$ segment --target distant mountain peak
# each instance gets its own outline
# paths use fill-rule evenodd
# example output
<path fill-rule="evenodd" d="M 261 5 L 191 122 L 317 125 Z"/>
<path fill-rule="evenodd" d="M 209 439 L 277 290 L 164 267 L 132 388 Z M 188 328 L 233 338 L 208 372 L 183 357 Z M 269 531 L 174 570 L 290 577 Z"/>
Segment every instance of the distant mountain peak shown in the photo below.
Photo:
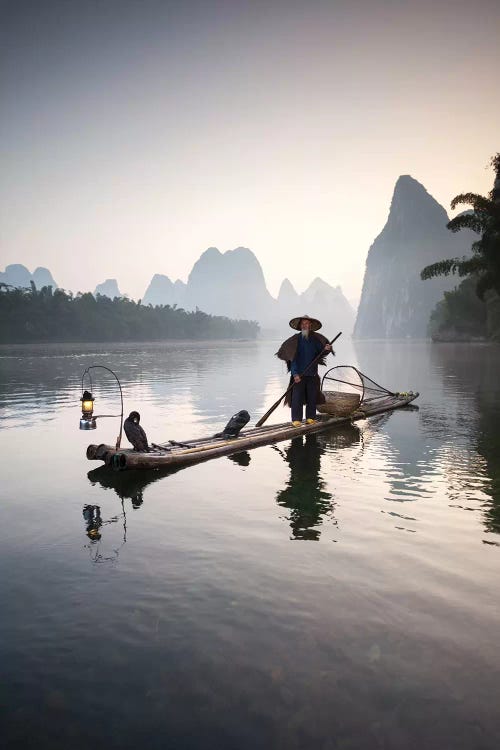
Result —
<path fill-rule="evenodd" d="M 248 285 L 254 283 L 262 287 L 265 286 L 264 276 L 258 259 L 250 249 L 241 247 L 221 253 L 217 248 L 211 247 L 206 250 L 194 264 L 188 278 L 188 285 L 190 289 L 197 288 L 196 296 L 199 296 L 199 291 L 209 283 L 217 284 L 220 277 L 224 276 L 227 283 Z"/>
<path fill-rule="evenodd" d="M 384 245 L 391 245 L 398 248 L 398 257 L 403 259 L 407 239 L 411 237 L 416 241 L 420 240 L 428 242 L 430 234 L 440 237 L 449 219 L 446 211 L 428 192 L 425 187 L 410 175 L 401 175 L 395 185 L 389 211 L 389 215 L 385 225 L 380 234 L 375 240 L 368 254 L 368 263 L 373 262 L 373 256 L 377 256 L 379 246 Z"/>
<path fill-rule="evenodd" d="M 174 284 L 169 277 L 163 274 L 156 273 L 152 278 L 150 283 L 145 292 L 142 301 L 143 305 L 155 305 L 177 304 L 181 303 L 185 286 L 179 279 Z"/>
<path fill-rule="evenodd" d="M 292 294 L 297 295 L 297 293 L 293 285 L 288 278 L 284 278 L 281 284 L 279 291 L 278 298 L 284 295 Z"/>
<path fill-rule="evenodd" d="M 402 190 L 415 190 L 429 194 L 424 185 L 417 180 L 409 174 L 405 174 L 399 176 L 396 182 L 395 187 L 395 191 Z"/>
<path fill-rule="evenodd" d="M 186 284 L 179 280 L 175 282 L 173 290 L 167 287 L 167 278 L 156 273 L 144 297 L 143 304 L 179 304 L 187 310 L 200 309 L 207 313 L 242 319 L 258 319 L 264 327 L 276 331 L 292 317 L 309 310 L 311 315 L 320 316 L 324 323 L 340 323 L 346 332 L 352 330 L 353 312 L 338 287 L 332 287 L 320 278 L 314 279 L 311 292 L 299 295 L 287 277 L 281 284 L 278 299 L 274 299 L 268 291 L 260 262 L 254 252 L 246 247 L 240 246 L 222 253 L 215 247 L 208 247 L 193 265 Z M 163 289 L 152 283 L 164 279 Z M 181 293 L 177 298 L 174 292 L 178 288 Z"/>
<path fill-rule="evenodd" d="M 94 292 L 94 296 L 101 295 L 113 299 L 116 297 L 123 297 L 118 287 L 117 280 L 113 278 L 114 279 L 107 279 L 102 283 L 97 285 Z"/>
<path fill-rule="evenodd" d="M 207 259 L 218 258 L 220 258 L 222 255 L 218 248 L 212 246 L 208 248 L 200 255 L 199 261 Z"/>
<path fill-rule="evenodd" d="M 51 273 L 48 268 L 42 267 L 37 267 L 33 273 L 33 280 L 38 290 L 39 289 L 50 286 L 54 289 L 58 287 Z"/>
<path fill-rule="evenodd" d="M 453 287 L 456 282 L 453 278 L 439 278 L 424 282 L 420 279 L 420 272 L 425 265 L 443 259 L 466 253 L 467 236 L 454 236 L 447 230 L 448 216 L 445 210 L 428 192 L 423 185 L 409 175 L 401 175 L 395 185 L 387 221 L 381 232 L 370 247 L 367 258 L 364 280 L 355 329 L 355 335 L 360 338 L 372 338 L 425 337 L 430 313 L 436 303 L 445 291 Z"/>
<path fill-rule="evenodd" d="M 445 222 L 449 219 L 445 210 L 427 190 L 422 184 L 410 175 L 401 175 L 396 182 L 393 193 L 390 210 L 390 214 L 394 211 L 400 211 L 402 207 L 406 205 L 411 207 L 412 212 L 415 212 L 418 207 L 421 211 L 430 211 L 436 214 L 436 212 L 442 215 Z"/>
<path fill-rule="evenodd" d="M 157 273 L 155 274 L 154 274 L 152 278 L 152 282 L 162 281 L 164 283 L 172 283 L 170 279 L 167 275 Z"/>
<path fill-rule="evenodd" d="M 29 271 L 27 267 L 22 264 L 8 264 L 5 269 L 5 273 L 10 273 L 19 271 L 25 273 L 29 273 Z"/>
<path fill-rule="evenodd" d="M 414 209 L 416 204 L 437 210 L 444 215 L 446 221 L 449 219 L 445 210 L 427 190 L 424 186 L 410 175 L 402 175 L 397 179 L 394 189 L 391 205 L 391 213 L 393 208 L 398 209 L 402 203 L 410 203 Z"/>
<path fill-rule="evenodd" d="M 237 248 L 230 250 L 226 251 L 223 255 L 235 255 L 246 256 L 254 258 L 256 257 L 252 250 L 246 247 L 242 246 L 238 246 Z"/>
<path fill-rule="evenodd" d="M 321 292 L 334 292 L 342 294 L 342 290 L 340 286 L 333 286 L 324 280 L 320 277 L 316 277 L 311 283 L 304 293 Z"/>
<path fill-rule="evenodd" d="M 54 290 L 58 286 L 47 268 L 40 267 L 36 268 L 32 275 L 27 267 L 22 264 L 11 264 L 6 266 L 5 272 L 0 272 L 0 280 L 9 285 L 14 287 L 29 288 L 32 280 L 35 284 L 36 288 L 40 290 L 43 286 L 52 286 Z"/>
<path fill-rule="evenodd" d="M 332 288 L 329 284 L 319 277 L 315 277 L 308 287 L 309 290 L 313 290 L 325 288 L 325 287 Z"/>

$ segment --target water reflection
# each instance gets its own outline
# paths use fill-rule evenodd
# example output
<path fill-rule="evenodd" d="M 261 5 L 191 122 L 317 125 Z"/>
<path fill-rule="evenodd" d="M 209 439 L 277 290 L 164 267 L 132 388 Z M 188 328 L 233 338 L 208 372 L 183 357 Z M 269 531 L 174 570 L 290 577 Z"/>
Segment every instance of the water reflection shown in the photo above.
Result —
<path fill-rule="evenodd" d="M 102 520 L 100 510 L 100 506 L 86 504 L 83 509 L 83 516 L 86 526 L 86 534 L 91 541 L 97 541 L 101 539 L 100 527 L 102 526 Z"/>
<path fill-rule="evenodd" d="M 484 506 L 485 527 L 487 531 L 499 534 L 500 530 L 500 431 L 499 427 L 500 421 L 500 405 L 484 394 L 479 394 L 478 399 L 480 407 L 479 434 L 477 444 L 477 450 L 485 460 L 487 473 L 491 481 L 485 487 L 485 491 L 492 500 Z"/>
<path fill-rule="evenodd" d="M 89 550 L 91 559 L 93 563 L 114 562 L 118 559 L 120 551 L 127 541 L 127 519 L 123 499 L 121 500 L 122 509 L 122 513 L 111 517 L 107 519 L 102 519 L 101 509 L 99 505 L 86 504 L 83 508 L 82 513 L 84 521 L 86 534 L 90 541 L 85 547 Z M 107 549 L 103 539 L 103 527 L 120 522 L 121 520 L 123 528 L 122 540 L 118 547 Z"/>
<path fill-rule="evenodd" d="M 130 499 L 134 509 L 138 509 L 142 505 L 144 498 L 144 491 L 147 486 L 171 474 L 175 473 L 175 470 L 149 470 L 118 472 L 112 471 L 109 467 L 101 466 L 99 468 L 89 471 L 87 476 L 92 485 L 99 485 L 105 489 L 113 489 L 121 500 Z"/>
<path fill-rule="evenodd" d="M 217 432 L 235 411 L 245 407 L 255 419 L 264 409 L 264 396 L 269 378 L 279 370 L 280 365 L 272 356 L 274 345 L 254 342 L 210 342 L 185 344 L 164 342 L 160 344 L 88 344 L 32 345 L 0 347 L 0 419 L 4 426 L 33 426 L 43 413 L 43 420 L 52 420 L 62 408 L 78 402 L 82 370 L 92 364 L 106 364 L 116 371 L 124 388 L 126 411 L 136 408 L 144 415 L 145 424 L 158 422 L 162 424 L 162 431 L 155 439 L 165 440 L 164 424 L 175 425 L 175 430 L 195 418 L 197 428 L 206 423 L 207 432 Z M 104 376 L 95 381 L 99 409 L 116 408 L 116 384 Z M 186 437 L 187 433 L 176 437 Z"/>
<path fill-rule="evenodd" d="M 162 471 L 118 473 L 86 463 L 87 436 L 77 430 L 79 375 L 100 353 L 15 356 L 19 359 L 0 359 L 0 402 L 4 463 L 2 470 L 2 557 L 0 639 L 2 645 L 4 746 L 30 747 L 35 736 L 43 747 L 79 747 L 104 743 L 127 750 L 141 743 L 145 723 L 154 730 L 154 747 L 278 747 L 497 748 L 500 728 L 497 702 L 499 612 L 494 592 L 498 589 L 500 420 L 500 347 L 459 349 L 360 343 L 361 368 L 389 387 L 420 389 L 420 412 L 403 411 L 360 423 L 361 435 L 354 428 L 202 464 L 171 479 Z M 272 369 L 272 347 L 264 343 L 262 358 L 270 378 L 255 376 L 262 356 L 242 349 L 241 366 L 228 355 L 223 394 L 217 386 L 217 371 L 227 360 L 204 352 L 203 346 L 102 351 L 101 360 L 124 370 L 129 407 L 138 406 L 152 440 L 216 433 L 240 403 L 259 415 L 282 393 L 280 368 Z M 264 395 L 262 408 L 241 390 L 246 382 Z M 289 539 L 320 539 L 316 545 L 289 545 Z M 101 432 L 95 442 L 115 438 L 113 425 Z M 84 618 L 77 602 L 88 602 Z M 109 392 L 111 410 L 117 393 Z M 40 506 L 45 524 L 40 534 Z"/>
<path fill-rule="evenodd" d="M 241 451 L 241 452 L 233 454 L 228 457 L 231 461 L 244 468 L 250 466 L 251 457 L 249 451 Z"/>
<path fill-rule="evenodd" d="M 144 501 L 144 493 L 147 487 L 152 484 L 187 468 L 182 466 L 176 468 L 128 471 L 122 472 L 116 472 L 103 465 L 88 472 L 87 477 L 93 486 L 98 485 L 105 489 L 113 489 L 122 502 L 128 498 L 131 502 L 133 509 L 138 509 Z M 243 468 L 250 466 L 251 456 L 246 450 L 225 457 Z"/>
<path fill-rule="evenodd" d="M 327 437 L 314 435 L 301 436 L 293 439 L 285 450 L 275 447 L 290 466 L 290 476 L 285 487 L 277 493 L 276 503 L 290 512 L 286 517 L 290 524 L 293 539 L 318 541 L 320 537 L 320 527 L 325 517 L 329 516 L 333 524 L 337 526 L 337 522 L 333 516 L 335 504 L 332 494 L 326 491 L 326 484 L 321 475 L 321 457 L 324 453 L 326 444 L 330 447 L 346 447 L 360 441 L 360 432 L 356 427 L 349 425 Z"/>
<path fill-rule="evenodd" d="M 500 347 L 493 345 L 479 345 L 472 348 L 466 345 L 436 345 L 432 350 L 431 359 L 434 366 L 441 374 L 444 392 L 447 397 L 446 413 L 440 414 L 448 429 L 448 433 L 443 434 L 443 423 L 439 426 L 436 422 L 432 427 L 445 439 L 451 433 L 463 448 L 462 464 L 467 467 L 466 500 L 473 499 L 479 487 L 489 499 L 481 504 L 485 528 L 488 533 L 500 534 L 500 401 L 498 395 L 498 374 L 500 367 Z M 465 493 L 463 480 L 452 499 L 458 499 Z M 471 509 L 465 502 L 465 509 Z M 431 423 L 427 420 L 428 429 Z M 476 360 L 471 362 L 471 356 Z"/>

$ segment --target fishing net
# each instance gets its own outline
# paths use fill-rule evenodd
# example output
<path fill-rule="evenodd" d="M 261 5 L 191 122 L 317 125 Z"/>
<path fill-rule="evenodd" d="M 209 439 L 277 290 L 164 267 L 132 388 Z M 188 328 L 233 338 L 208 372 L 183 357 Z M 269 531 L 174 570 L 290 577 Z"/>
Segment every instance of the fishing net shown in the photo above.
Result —
<path fill-rule="evenodd" d="M 365 403 L 372 400 L 394 394 L 390 391 L 377 383 L 353 366 L 336 366 L 326 372 L 322 380 L 321 389 L 325 394 L 329 393 L 333 395 L 358 395 L 360 403 Z"/>

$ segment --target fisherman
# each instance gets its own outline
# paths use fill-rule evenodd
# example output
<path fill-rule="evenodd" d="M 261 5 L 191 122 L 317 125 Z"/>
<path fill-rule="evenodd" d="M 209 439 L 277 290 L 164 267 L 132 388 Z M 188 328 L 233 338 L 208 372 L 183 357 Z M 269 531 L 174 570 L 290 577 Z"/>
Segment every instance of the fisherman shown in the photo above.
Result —
<path fill-rule="evenodd" d="M 285 404 L 291 407 L 291 414 L 292 424 L 296 427 L 301 426 L 303 415 L 303 405 L 306 404 L 306 424 L 313 424 L 316 420 L 316 405 L 325 401 L 320 388 L 320 380 L 318 374 L 318 364 L 325 365 L 325 361 L 322 357 L 313 366 L 308 367 L 322 352 L 327 353 L 332 351 L 332 347 L 324 336 L 316 332 L 323 326 L 319 320 L 305 316 L 290 319 L 289 324 L 291 328 L 300 332 L 287 339 L 282 345 L 275 356 L 287 362 L 287 368 L 291 375 L 290 383 L 295 385 L 285 399 Z"/>
<path fill-rule="evenodd" d="M 133 446 L 135 451 L 142 452 L 148 452 L 149 450 L 148 442 L 146 434 L 144 430 L 140 425 L 140 414 L 136 411 L 132 411 L 124 423 L 124 430 L 127 438 Z"/>

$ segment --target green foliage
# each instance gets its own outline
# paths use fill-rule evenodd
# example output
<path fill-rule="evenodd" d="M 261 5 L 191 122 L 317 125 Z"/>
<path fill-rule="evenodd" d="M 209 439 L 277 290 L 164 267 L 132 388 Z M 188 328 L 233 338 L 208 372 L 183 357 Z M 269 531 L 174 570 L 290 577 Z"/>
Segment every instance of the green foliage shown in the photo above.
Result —
<path fill-rule="evenodd" d="M 459 194 L 452 200 L 451 205 L 453 209 L 460 204 L 472 205 L 472 210 L 453 218 L 447 225 L 451 232 L 456 232 L 466 228 L 480 235 L 480 239 L 472 244 L 472 258 L 455 258 L 434 263 L 424 268 L 421 273 L 421 278 L 425 280 L 433 277 L 455 273 L 462 277 L 473 274 L 476 278 L 476 293 L 480 299 L 484 299 L 487 292 L 493 290 L 500 296 L 500 152 L 489 161 L 495 170 L 496 178 L 495 185 L 487 197 L 472 193 Z"/>
<path fill-rule="evenodd" d="M 436 306 L 431 314 L 429 326 L 429 333 L 434 338 L 463 339 L 487 336 L 487 311 L 485 303 L 479 299 L 475 291 L 477 280 L 472 276 L 463 281 L 459 286 L 452 291 L 444 293 L 444 298 Z"/>
<path fill-rule="evenodd" d="M 255 321 L 234 320 L 224 317 L 209 315 L 198 310 L 191 312 L 168 306 L 147 307 L 125 298 L 110 299 L 104 296 L 87 293 L 74 296 L 59 289 L 53 292 L 52 287 L 45 287 L 38 291 L 33 284 L 30 289 L 9 289 L 4 286 L 0 291 L 0 343 L 13 343 L 47 341 L 136 341 L 176 339 L 255 339 L 260 328 Z"/>
<path fill-rule="evenodd" d="M 485 293 L 484 301 L 477 296 L 477 286 L 482 283 L 474 276 L 470 276 L 451 292 L 445 292 L 444 297 L 436 306 L 431 314 L 429 326 L 429 333 L 435 340 L 468 340 L 472 338 L 486 338 L 491 340 L 500 341 L 500 296 L 491 290 Z"/>

